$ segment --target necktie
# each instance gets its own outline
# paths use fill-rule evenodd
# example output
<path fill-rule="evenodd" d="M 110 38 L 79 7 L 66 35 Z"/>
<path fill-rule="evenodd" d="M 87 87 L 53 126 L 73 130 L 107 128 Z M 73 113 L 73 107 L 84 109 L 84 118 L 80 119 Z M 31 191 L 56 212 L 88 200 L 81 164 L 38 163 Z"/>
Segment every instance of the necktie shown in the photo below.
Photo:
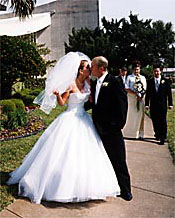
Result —
<path fill-rule="evenodd" d="M 95 97 L 95 104 L 97 104 L 97 101 L 100 89 L 101 85 L 101 81 L 99 80 L 97 80 L 96 88 Z"/>
<path fill-rule="evenodd" d="M 158 93 L 159 83 L 159 82 L 156 78 L 156 90 Z"/>

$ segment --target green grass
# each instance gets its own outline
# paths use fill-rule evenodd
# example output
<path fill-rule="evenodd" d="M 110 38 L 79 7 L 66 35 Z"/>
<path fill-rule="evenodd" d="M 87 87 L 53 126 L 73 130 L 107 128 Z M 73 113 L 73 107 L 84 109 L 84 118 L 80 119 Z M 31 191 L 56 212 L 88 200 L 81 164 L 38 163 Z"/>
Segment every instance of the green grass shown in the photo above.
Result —
<path fill-rule="evenodd" d="M 167 116 L 167 127 L 168 125 L 167 133 L 168 145 L 173 161 L 174 164 L 175 162 L 174 156 L 175 144 L 175 94 L 173 94 L 173 105 L 174 103 L 173 109 L 168 111 Z"/>
<path fill-rule="evenodd" d="M 7 179 L 8 181 L 9 175 L 7 175 L 21 164 L 23 159 L 26 155 L 31 149 L 43 132 L 44 130 L 35 135 L 24 138 L 13 140 L 2 142 L 0 144 L 0 156 L 1 160 L 0 167 L 0 176 L 1 180 L 0 193 L 0 210 L 1 210 L 13 201 L 16 196 L 17 198 L 17 185 L 15 185 L 7 186 L 6 183 Z M 42 117 L 43 120 L 47 127 L 64 109 L 65 111 L 65 107 L 61 107 L 57 106 L 57 108 L 53 110 L 50 114 L 51 115 L 46 115 L 45 113 L 40 110 L 33 111 L 32 113 Z"/>

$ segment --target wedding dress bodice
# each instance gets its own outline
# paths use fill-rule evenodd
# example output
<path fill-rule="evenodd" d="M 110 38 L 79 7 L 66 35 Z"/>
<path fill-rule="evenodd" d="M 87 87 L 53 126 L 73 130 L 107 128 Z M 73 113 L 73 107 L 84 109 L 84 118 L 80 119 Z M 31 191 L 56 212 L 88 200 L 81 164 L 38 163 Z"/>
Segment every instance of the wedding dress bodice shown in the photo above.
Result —
<path fill-rule="evenodd" d="M 75 93 L 71 93 L 69 98 L 68 101 L 68 106 L 67 111 L 70 111 L 77 114 L 81 115 L 85 112 L 84 108 L 84 104 L 87 100 L 88 102 L 89 96 L 91 94 L 87 93 L 84 93 L 79 92 Z"/>

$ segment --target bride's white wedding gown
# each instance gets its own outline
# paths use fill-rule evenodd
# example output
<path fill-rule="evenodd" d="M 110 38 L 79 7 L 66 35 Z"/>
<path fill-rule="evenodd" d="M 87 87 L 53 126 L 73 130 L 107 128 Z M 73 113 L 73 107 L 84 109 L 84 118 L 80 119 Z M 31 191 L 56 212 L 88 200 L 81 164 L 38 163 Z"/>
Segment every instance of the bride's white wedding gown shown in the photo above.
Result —
<path fill-rule="evenodd" d="M 19 195 L 30 198 L 32 202 L 40 204 L 41 200 L 64 202 L 77 202 L 86 201 L 92 199 L 104 199 L 109 196 L 115 196 L 121 192 L 112 166 L 101 141 L 97 133 L 90 117 L 84 110 L 84 102 L 88 101 L 89 95 L 88 93 L 72 93 L 69 98 L 67 110 L 57 117 L 45 131 L 34 146 L 33 148 L 24 159 L 22 165 L 13 172 L 12 171 L 11 176 L 7 183 L 12 184 L 19 183 Z"/>

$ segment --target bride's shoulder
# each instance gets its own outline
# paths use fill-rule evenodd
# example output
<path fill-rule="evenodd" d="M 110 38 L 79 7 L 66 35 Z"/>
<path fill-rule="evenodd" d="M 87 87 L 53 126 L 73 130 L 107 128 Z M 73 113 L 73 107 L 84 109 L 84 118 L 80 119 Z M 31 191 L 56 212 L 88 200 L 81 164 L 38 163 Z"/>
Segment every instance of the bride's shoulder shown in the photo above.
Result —
<path fill-rule="evenodd" d="M 77 86 L 75 82 L 73 82 L 68 88 L 68 89 L 70 92 L 71 93 L 75 92 L 75 91 L 77 88 Z"/>

